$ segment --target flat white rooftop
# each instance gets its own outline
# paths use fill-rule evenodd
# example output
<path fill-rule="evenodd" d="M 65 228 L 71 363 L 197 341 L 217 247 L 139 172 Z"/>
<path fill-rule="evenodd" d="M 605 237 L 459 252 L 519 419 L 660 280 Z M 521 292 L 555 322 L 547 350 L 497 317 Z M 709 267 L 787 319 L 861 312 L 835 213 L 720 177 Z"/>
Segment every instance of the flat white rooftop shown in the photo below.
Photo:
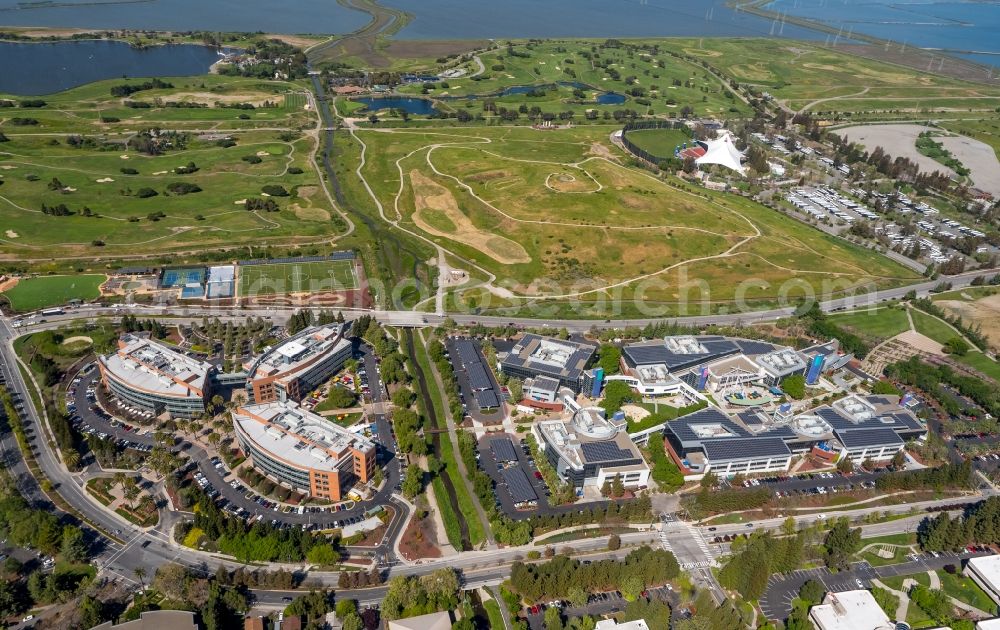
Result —
<path fill-rule="evenodd" d="M 827 593 L 822 604 L 816 605 L 810 609 L 810 616 L 818 630 L 892 630 L 895 626 L 881 608 L 868 590 L 854 590 L 837 593 Z"/>
<path fill-rule="evenodd" d="M 971 558 L 967 561 L 967 565 L 966 570 L 972 572 L 987 586 L 995 593 L 1000 591 L 1000 555 L 986 556 Z"/>
<path fill-rule="evenodd" d="M 268 453 L 296 466 L 331 472 L 340 469 L 340 463 L 352 455 L 352 449 L 363 451 L 374 450 L 374 445 L 370 440 L 341 427 L 323 417 L 301 408 L 293 402 L 244 405 L 233 414 L 233 419 L 241 432 Z"/>
<path fill-rule="evenodd" d="M 116 353 L 105 356 L 101 360 L 106 370 L 116 378 L 132 387 L 165 396 L 176 397 L 200 397 L 205 390 L 206 381 L 212 366 L 207 363 L 191 358 L 154 341 L 132 335 L 124 335 L 120 341 L 120 348 Z"/>

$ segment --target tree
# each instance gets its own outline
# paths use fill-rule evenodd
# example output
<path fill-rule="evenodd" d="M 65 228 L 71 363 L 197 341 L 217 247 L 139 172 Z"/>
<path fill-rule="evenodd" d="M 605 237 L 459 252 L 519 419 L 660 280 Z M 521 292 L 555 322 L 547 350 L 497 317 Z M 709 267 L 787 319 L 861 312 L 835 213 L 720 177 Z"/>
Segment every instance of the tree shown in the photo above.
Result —
<path fill-rule="evenodd" d="M 621 537 L 617 534 L 611 534 L 608 538 L 608 542 L 607 546 L 608 550 L 614 551 L 621 548 Z"/>
<path fill-rule="evenodd" d="M 898 450 L 894 455 L 890 463 L 892 467 L 897 469 L 901 469 L 905 466 L 906 462 L 906 456 L 904 450 Z"/>
<path fill-rule="evenodd" d="M 422 492 L 424 471 L 417 465 L 412 465 L 408 467 L 406 475 L 401 485 L 401 489 L 405 498 L 412 499 Z"/>
<path fill-rule="evenodd" d="M 828 533 L 824 541 L 825 560 L 827 567 L 838 569 L 847 568 L 851 556 L 861 548 L 861 528 L 852 529 L 849 527 L 848 520 L 844 518 L 837 521 Z"/>
<path fill-rule="evenodd" d="M 815 579 L 809 579 L 799 588 L 799 598 L 811 604 L 817 604 L 821 602 L 826 591 L 824 585 Z"/>
<path fill-rule="evenodd" d="M 88 556 L 88 548 L 82 530 L 75 526 L 69 525 L 63 527 L 62 534 L 62 540 L 60 550 L 63 560 L 72 563 L 81 563 L 86 561 Z"/>
<path fill-rule="evenodd" d="M 627 575 L 621 582 L 619 589 L 621 591 L 623 598 L 627 601 L 635 601 L 641 594 L 644 588 L 644 585 L 641 577 L 637 575 Z"/>
<path fill-rule="evenodd" d="M 570 603 L 571 604 L 576 607 L 582 607 L 586 605 L 588 601 L 588 594 L 584 589 L 577 585 L 572 585 L 567 592 L 567 598 Z"/>
<path fill-rule="evenodd" d="M 945 351 L 956 356 L 964 356 L 969 352 L 970 348 L 969 344 L 959 337 L 951 337 L 944 345 Z"/>
<path fill-rule="evenodd" d="M 565 626 L 564 625 L 560 608 L 556 607 L 550 607 L 545 610 L 543 621 L 545 630 L 563 630 Z"/>
<path fill-rule="evenodd" d="M 144 580 L 146 576 L 146 570 L 140 566 L 135 568 L 133 572 L 140 585 L 140 591 L 145 590 Z"/>
<path fill-rule="evenodd" d="M 700 486 L 704 489 L 710 490 L 714 488 L 718 485 L 718 476 L 714 472 L 710 471 L 705 473 L 700 481 Z"/>
<path fill-rule="evenodd" d="M 314 565 L 323 566 L 331 565 L 337 560 L 338 555 L 331 544 L 327 542 L 321 542 L 313 545 L 309 550 L 306 555 L 307 560 Z"/>
<path fill-rule="evenodd" d="M 836 469 L 840 472 L 846 474 L 853 472 L 854 468 L 853 460 L 849 456 L 845 455 L 839 459 L 836 465 Z"/>
<path fill-rule="evenodd" d="M 523 383 L 521 379 L 515 378 L 509 378 L 507 385 L 511 398 L 510 400 L 520 402 L 523 398 Z"/>

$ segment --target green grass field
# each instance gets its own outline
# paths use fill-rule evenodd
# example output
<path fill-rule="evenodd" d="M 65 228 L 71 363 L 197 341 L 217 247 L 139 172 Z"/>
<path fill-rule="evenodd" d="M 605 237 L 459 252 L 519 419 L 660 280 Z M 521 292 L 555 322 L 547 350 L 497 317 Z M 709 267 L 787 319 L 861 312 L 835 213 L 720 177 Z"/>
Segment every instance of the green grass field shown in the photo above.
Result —
<path fill-rule="evenodd" d="M 958 574 L 950 574 L 940 569 L 937 573 L 941 582 L 941 588 L 947 595 L 984 611 L 991 615 L 996 613 L 998 607 L 989 596 L 971 579 L 964 575 Z"/>
<path fill-rule="evenodd" d="M 487 69 L 485 73 L 475 78 L 460 78 L 438 83 L 424 96 L 441 99 L 440 107 L 447 110 L 467 109 L 473 114 L 482 112 L 482 100 L 458 100 L 453 97 L 488 96 L 499 106 L 515 109 L 522 103 L 549 113 L 572 111 L 576 120 L 585 119 L 587 110 L 596 111 L 598 121 L 618 110 L 630 109 L 640 113 L 676 117 L 682 108 L 690 106 L 697 115 L 724 118 L 749 113 L 747 105 L 731 95 L 729 88 L 699 65 L 669 54 L 665 41 L 655 42 L 659 49 L 633 55 L 621 47 L 605 46 L 603 41 L 547 40 L 540 42 L 517 42 L 512 45 L 514 56 L 504 47 L 479 55 Z M 602 104 L 595 99 L 602 91 L 628 95 L 624 103 Z M 533 86 L 540 89 L 531 95 L 503 92 L 509 87 Z M 400 87 L 400 91 L 409 95 L 422 95 L 424 85 L 417 83 Z M 591 59 L 594 45 L 600 58 L 600 66 Z"/>
<path fill-rule="evenodd" d="M 653 155 L 665 158 L 673 156 L 675 147 L 691 142 L 691 138 L 684 130 L 664 129 L 633 130 L 627 133 L 627 138 L 637 146 Z"/>
<path fill-rule="evenodd" d="M 259 295 L 276 295 L 292 293 L 312 293 L 347 290 L 357 288 L 357 280 L 354 274 L 354 261 L 323 261 L 317 262 L 270 264 L 243 266 L 239 267 L 239 295 L 245 297 Z"/>
<path fill-rule="evenodd" d="M 843 313 L 831 315 L 830 320 L 840 326 L 848 328 L 857 333 L 881 339 L 887 339 L 907 330 L 910 328 L 905 310 L 901 308 L 886 307 L 873 311 L 866 310 L 850 313 Z"/>
<path fill-rule="evenodd" d="M 947 324 L 933 316 L 916 309 L 911 309 L 911 313 L 916 331 L 930 338 L 939 343 L 944 344 L 954 337 L 962 336 Z"/>
<path fill-rule="evenodd" d="M 959 357 L 955 357 L 956 360 L 967 365 L 1000 382 L 1000 364 L 990 358 L 985 354 L 981 352 L 968 352 L 965 356 Z"/>
<path fill-rule="evenodd" d="M 866 283 L 884 287 L 915 279 L 914 273 L 879 255 L 835 238 L 739 196 L 702 190 L 692 191 L 675 178 L 662 179 L 618 161 L 623 157 L 607 140 L 614 127 L 594 125 L 543 133 L 527 128 L 495 127 L 357 131 L 369 158 L 361 172 L 388 215 L 406 229 L 420 233 L 467 262 L 459 264 L 484 276 L 491 274 L 516 296 L 567 295 L 566 301 L 552 302 L 555 315 L 582 317 L 604 315 L 611 307 L 632 308 L 640 283 L 642 300 L 666 313 L 699 312 L 704 302 L 729 304 L 740 295 L 755 307 L 776 298 L 784 284 L 808 285 L 819 294 L 841 294 Z M 523 305 L 521 298 L 501 299 L 485 290 L 470 289 L 452 294 L 458 305 L 487 311 Z M 371 206 L 371 197 L 355 176 L 344 180 L 345 194 L 359 206 Z M 338 144 L 347 174 L 356 163 L 360 143 Z"/>
<path fill-rule="evenodd" d="M 315 123 L 315 113 L 305 110 L 305 88 L 294 83 L 213 76 L 163 79 L 175 87 L 138 91 L 128 99 L 111 96 L 111 89 L 127 82 L 122 79 L 98 82 L 45 97 L 46 106 L 29 111 L 37 125 L 15 126 L 0 118 L 0 130 L 9 140 L 0 144 L 0 214 L 4 219 L 0 237 L 0 256 L 25 260 L 70 257 L 133 255 L 269 242 L 300 244 L 326 240 L 347 228 L 324 195 L 310 157 L 316 149 L 316 139 L 300 130 Z M 268 198 L 276 207 L 247 209 L 246 200 L 263 200 L 263 186 L 281 185 L 289 196 Z M 136 134 L 152 127 L 177 131 L 158 146 L 151 140 L 137 146 Z M 193 184 L 201 190 L 178 195 L 175 184 Z M 249 102 L 255 109 L 237 109 L 220 105 Z M 148 103 L 150 107 L 138 109 L 124 106 L 123 101 Z M 44 208 L 64 206 L 67 212 L 46 213 Z M 201 105 L 205 107 L 168 107 L 166 103 Z M 192 162 L 195 172 L 177 172 Z"/>
<path fill-rule="evenodd" d="M 100 297 L 99 287 L 108 277 L 102 274 L 88 275 L 38 276 L 19 281 L 15 287 L 3 293 L 15 311 L 23 312 L 63 305 L 74 299 L 87 301 Z"/>

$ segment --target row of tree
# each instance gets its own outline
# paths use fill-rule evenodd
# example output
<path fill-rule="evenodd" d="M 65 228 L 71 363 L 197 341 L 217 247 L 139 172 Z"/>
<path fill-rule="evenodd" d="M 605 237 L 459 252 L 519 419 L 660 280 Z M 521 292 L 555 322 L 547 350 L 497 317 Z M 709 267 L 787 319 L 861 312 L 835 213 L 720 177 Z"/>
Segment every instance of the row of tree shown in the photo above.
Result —
<path fill-rule="evenodd" d="M 568 556 L 558 555 L 548 562 L 529 564 L 515 562 L 511 568 L 510 587 L 527 602 L 554 599 L 579 599 L 581 593 L 619 590 L 628 602 L 636 600 L 644 590 L 665 584 L 680 575 L 680 567 L 672 553 L 664 550 L 642 547 L 631 552 L 621 561 L 608 559 L 585 564 Z"/>

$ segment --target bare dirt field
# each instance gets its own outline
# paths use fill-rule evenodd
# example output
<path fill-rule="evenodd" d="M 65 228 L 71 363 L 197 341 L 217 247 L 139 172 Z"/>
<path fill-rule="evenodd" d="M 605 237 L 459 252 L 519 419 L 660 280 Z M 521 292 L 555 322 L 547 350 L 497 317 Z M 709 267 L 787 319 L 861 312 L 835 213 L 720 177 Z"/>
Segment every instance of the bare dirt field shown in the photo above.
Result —
<path fill-rule="evenodd" d="M 459 208 L 456 200 L 450 191 L 416 169 L 410 172 L 410 179 L 413 186 L 416 211 L 413 216 L 414 222 L 423 230 L 429 233 L 451 239 L 476 247 L 498 262 L 505 264 L 526 263 L 532 260 L 522 246 L 514 241 L 477 228 Z M 425 215 L 429 213 L 440 213 L 436 226 L 431 223 Z M 450 223 L 451 230 L 440 229 L 441 223 Z"/>
<path fill-rule="evenodd" d="M 1000 294 L 982 298 L 974 301 L 944 300 L 937 302 L 938 305 L 960 316 L 972 325 L 981 327 L 982 332 L 989 338 L 991 346 L 995 348 L 1000 347 Z"/>
<path fill-rule="evenodd" d="M 936 171 L 955 176 L 955 172 L 929 157 L 921 155 L 916 148 L 916 141 L 920 133 L 930 128 L 915 124 L 888 124 L 886 125 L 866 125 L 842 128 L 835 132 L 852 142 L 856 142 L 864 146 L 869 152 L 880 146 L 885 152 L 894 157 L 904 157 L 919 165 L 921 171 L 929 173 Z"/>
<path fill-rule="evenodd" d="M 935 138 L 966 167 L 970 169 L 973 182 L 975 186 L 991 194 L 996 198 L 1000 198 L 1000 161 L 992 147 L 980 141 L 966 136 L 958 135 L 954 136 L 943 136 Z"/>

